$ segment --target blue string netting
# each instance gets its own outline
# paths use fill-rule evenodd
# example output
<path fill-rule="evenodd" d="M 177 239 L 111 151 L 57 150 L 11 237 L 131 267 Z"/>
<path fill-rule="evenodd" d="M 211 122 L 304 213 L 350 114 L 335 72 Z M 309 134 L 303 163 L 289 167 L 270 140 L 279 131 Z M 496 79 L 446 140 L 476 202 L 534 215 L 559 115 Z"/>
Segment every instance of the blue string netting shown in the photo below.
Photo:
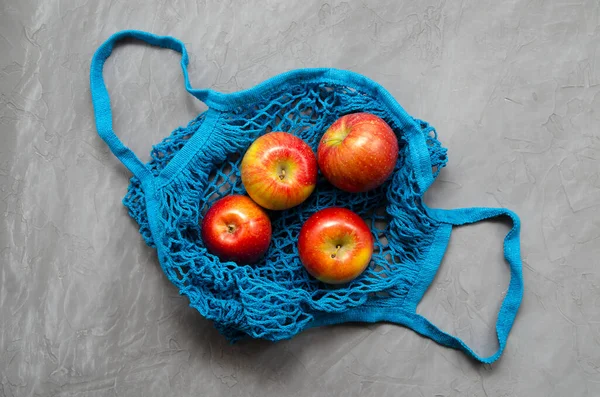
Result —
<path fill-rule="evenodd" d="M 413 284 L 439 223 L 427 216 L 413 170 L 408 163 L 408 142 L 404 133 L 384 107 L 367 94 L 350 87 L 326 83 L 299 83 L 281 93 L 274 93 L 246 106 L 222 113 L 214 131 L 211 147 L 202 151 L 158 193 L 160 197 L 160 220 L 164 234 L 161 242 L 163 250 L 162 265 L 169 278 L 203 316 L 214 321 L 216 328 L 233 342 L 244 336 L 277 340 L 288 338 L 309 327 L 315 316 L 325 313 L 340 313 L 360 305 L 401 305 L 409 289 Z M 374 190 L 360 194 L 346 193 L 335 188 L 320 176 L 314 193 L 301 205 L 286 211 L 270 212 L 273 230 L 273 238 L 269 250 L 261 261 L 252 265 L 241 265 L 231 262 L 222 262 L 206 250 L 201 239 L 200 226 L 204 212 L 218 199 L 229 194 L 245 194 L 240 175 L 240 162 L 245 151 L 258 136 L 273 131 L 286 131 L 301 137 L 316 151 L 321 135 L 338 117 L 355 112 L 370 112 L 384 119 L 396 133 L 399 141 L 399 157 L 393 176 L 385 184 Z M 297 238 L 303 222 L 316 211 L 331 206 L 342 206 L 358 213 L 369 223 L 376 242 L 371 264 L 361 276 L 346 285 L 332 286 L 317 281 L 304 270 L 297 253 Z M 149 167 L 156 176 L 199 128 L 206 116 L 203 112 L 186 127 L 177 129 L 152 150 Z M 144 194 L 139 180 L 133 176 L 123 202 L 140 227 L 140 231 L 148 245 L 156 247 L 148 222 Z M 426 138 L 434 178 L 447 163 L 446 149 L 441 146 L 434 128 L 425 122 L 416 120 Z"/>

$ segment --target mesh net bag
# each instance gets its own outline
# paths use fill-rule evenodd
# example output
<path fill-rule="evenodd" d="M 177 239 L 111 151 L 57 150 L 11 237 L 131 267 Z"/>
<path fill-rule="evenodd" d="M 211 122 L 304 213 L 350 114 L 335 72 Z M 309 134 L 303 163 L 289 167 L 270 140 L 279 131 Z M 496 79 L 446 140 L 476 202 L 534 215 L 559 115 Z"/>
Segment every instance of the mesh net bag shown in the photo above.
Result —
<path fill-rule="evenodd" d="M 421 202 L 421 193 L 407 160 L 408 148 L 405 132 L 383 106 L 368 93 L 346 86 L 319 81 L 312 83 L 293 83 L 254 102 L 220 114 L 220 121 L 211 133 L 211 148 L 197 154 L 185 168 L 160 190 L 160 219 L 164 232 L 162 243 L 167 251 L 162 264 L 167 275 L 202 315 L 214 321 L 217 328 L 229 338 L 234 340 L 244 335 L 275 340 L 288 338 L 310 325 L 316 314 L 340 312 L 394 297 L 394 304 L 400 304 L 415 278 L 426 247 L 430 245 L 435 222 L 427 217 Z M 301 205 L 285 211 L 270 211 L 274 237 L 268 252 L 261 261 L 253 265 L 239 265 L 233 262 L 223 262 L 206 250 L 200 236 L 200 226 L 203 215 L 216 200 L 230 194 L 246 194 L 240 176 L 240 162 L 246 150 L 258 136 L 273 131 L 290 132 L 306 141 L 315 151 L 322 134 L 338 117 L 355 112 L 370 112 L 384 119 L 396 133 L 399 143 L 399 156 L 393 177 L 378 189 L 359 194 L 343 192 L 335 188 L 320 176 L 314 193 Z M 370 225 L 375 241 L 372 263 L 361 276 L 344 286 L 332 286 L 319 282 L 308 275 L 298 258 L 297 241 L 302 223 L 316 211 L 333 206 L 342 206 L 358 213 Z M 185 128 L 179 128 L 153 148 L 149 165 L 156 177 L 204 123 L 206 114 L 202 113 Z M 140 226 L 140 231 L 149 245 L 156 246 L 150 230 L 142 186 L 138 178 L 133 176 L 124 203 Z M 416 121 L 426 140 L 434 177 L 447 162 L 446 151 L 441 145 L 433 128 L 424 121 Z"/>
<path fill-rule="evenodd" d="M 480 362 L 490 363 L 501 357 L 523 296 L 522 264 L 520 254 L 520 219 L 512 211 L 502 208 L 432 209 L 423 204 L 423 195 L 447 162 L 446 150 L 439 143 L 435 129 L 426 122 L 411 117 L 384 88 L 360 74 L 336 69 L 300 69 L 276 76 L 248 90 L 229 94 L 191 88 L 186 68 L 188 57 L 183 43 L 173 38 L 137 31 L 122 31 L 111 36 L 95 53 L 90 70 L 91 93 L 98 133 L 114 153 L 133 174 L 124 202 L 147 244 L 156 249 L 161 266 L 167 277 L 203 316 L 213 321 L 217 329 L 232 342 L 246 336 L 276 341 L 292 337 L 306 328 L 352 321 L 372 322 L 389 321 L 403 325 L 446 346 L 459 349 Z M 320 175 L 314 193 L 302 204 L 289 210 L 269 212 L 273 233 L 269 250 L 259 262 L 251 265 L 222 261 L 206 249 L 201 237 L 201 223 L 204 215 L 215 201 L 229 194 L 246 194 L 240 176 L 240 163 L 245 152 L 258 136 L 274 131 L 284 131 L 300 137 L 316 151 L 321 136 L 333 122 L 342 116 L 358 112 L 367 112 L 377 115 L 388 123 L 398 138 L 399 154 L 393 175 L 380 187 L 364 193 L 347 193 L 336 189 Z M 417 306 L 435 276 L 449 241 L 452 228 L 500 216 L 508 217 L 514 224 L 504 240 L 504 255 L 510 268 L 511 278 L 495 325 L 499 346 L 493 356 L 481 357 L 457 337 L 441 330 L 417 312 Z M 152 148 L 150 163 L 144 164 L 119 139 L 113 130 L 110 100 L 102 75 L 103 67 L 116 42 L 124 38 L 135 38 L 180 52 L 186 89 L 208 106 L 208 110 Z M 327 285 L 311 277 L 299 261 L 297 242 L 301 226 L 315 212 L 331 206 L 344 207 L 358 213 L 369 225 L 376 244 L 369 266 L 359 277 L 344 285 Z"/>

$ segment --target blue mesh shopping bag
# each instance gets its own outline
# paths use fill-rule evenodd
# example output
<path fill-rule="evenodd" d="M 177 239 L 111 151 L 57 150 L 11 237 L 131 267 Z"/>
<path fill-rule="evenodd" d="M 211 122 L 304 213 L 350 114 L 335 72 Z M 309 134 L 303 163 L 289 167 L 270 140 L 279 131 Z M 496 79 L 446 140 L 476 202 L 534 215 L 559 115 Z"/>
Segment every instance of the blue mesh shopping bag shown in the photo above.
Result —
<path fill-rule="evenodd" d="M 434 128 L 426 122 L 411 117 L 384 88 L 364 76 L 348 71 L 332 69 L 300 69 L 281 74 L 245 91 L 228 94 L 191 87 L 186 69 L 188 57 L 183 43 L 175 39 L 138 31 L 123 31 L 114 35 L 99 47 L 91 63 L 91 91 L 98 133 L 114 153 L 133 174 L 124 202 L 147 244 L 156 249 L 161 266 L 167 277 L 202 315 L 211 320 L 223 335 L 233 341 L 246 336 L 274 340 L 288 339 L 307 328 L 352 321 L 371 323 L 385 321 L 403 325 L 443 345 L 459 349 L 481 362 L 493 362 L 501 355 L 521 301 L 523 290 L 519 240 L 520 223 L 516 215 L 507 209 L 477 208 L 446 210 L 428 208 L 423 202 L 423 195 L 447 161 L 446 149 L 441 146 Z M 314 193 L 302 204 L 289 210 L 270 213 L 274 235 L 269 250 L 261 261 L 252 265 L 223 262 L 206 250 L 201 238 L 200 227 L 203 215 L 214 202 L 225 195 L 245 193 L 240 177 L 240 162 L 245 151 L 256 138 L 271 131 L 286 131 L 300 137 L 315 150 L 322 134 L 338 117 L 355 112 L 370 112 L 384 119 L 398 136 L 399 156 L 393 176 L 378 189 L 358 194 L 340 191 L 320 177 Z M 480 357 L 458 338 L 442 331 L 416 312 L 417 305 L 432 281 L 444 254 L 453 227 L 499 216 L 509 217 L 514 225 L 504 240 L 504 252 L 512 277 L 497 319 L 498 351 L 490 357 Z M 207 110 L 153 147 L 150 163 L 144 164 L 113 133 L 109 96 L 102 77 L 102 69 L 116 42 L 129 37 L 180 52 L 186 90 L 209 106 Z M 370 226 L 376 243 L 371 263 L 362 275 L 345 285 L 333 286 L 321 283 L 307 273 L 300 262 L 296 243 L 302 223 L 316 211 L 333 206 L 345 207 L 359 214 Z"/>

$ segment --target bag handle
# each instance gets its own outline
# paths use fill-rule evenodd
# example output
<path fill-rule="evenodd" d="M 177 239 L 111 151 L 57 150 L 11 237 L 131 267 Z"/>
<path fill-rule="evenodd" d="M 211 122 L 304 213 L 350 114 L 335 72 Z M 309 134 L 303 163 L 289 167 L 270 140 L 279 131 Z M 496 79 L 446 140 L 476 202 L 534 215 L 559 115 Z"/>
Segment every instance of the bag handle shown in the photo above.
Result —
<path fill-rule="evenodd" d="M 520 255 L 520 222 L 518 216 L 511 211 L 499 208 L 471 208 L 450 210 L 432 209 L 428 208 L 429 215 L 442 223 L 438 230 L 426 260 L 423 264 L 417 280 L 404 299 L 392 298 L 368 305 L 356 307 L 340 313 L 324 313 L 316 316 L 309 326 L 313 327 L 350 322 L 365 322 L 372 323 L 386 321 L 404 325 L 442 345 L 461 350 L 469 356 L 482 363 L 492 363 L 502 355 L 508 336 L 516 317 L 523 294 L 522 265 Z M 416 312 L 417 306 L 434 278 L 447 246 L 452 227 L 473 223 L 500 216 L 509 216 L 514 224 L 504 240 L 504 255 L 510 267 L 511 277 L 507 294 L 504 299 L 497 318 L 496 327 L 499 348 L 493 355 L 486 357 L 480 356 L 462 340 L 441 330 L 424 317 Z"/>
<path fill-rule="evenodd" d="M 125 30 L 114 34 L 105 41 L 97 50 L 92 59 L 90 69 L 90 85 L 92 101 L 95 115 L 95 121 L 98 134 L 106 143 L 117 158 L 137 177 L 142 181 L 153 179 L 152 172 L 116 135 L 113 129 L 112 114 L 109 95 L 103 77 L 103 67 L 105 62 L 111 54 L 116 42 L 128 38 L 134 38 L 145 42 L 151 45 L 171 49 L 181 53 L 181 67 L 183 72 L 186 90 L 201 101 L 205 101 L 212 91 L 205 89 L 193 89 L 190 84 L 187 67 L 189 61 L 187 52 L 184 43 L 170 36 L 160 36 L 138 30 Z"/>
<path fill-rule="evenodd" d="M 416 313 L 416 306 L 421 299 L 434 277 L 436 268 L 409 291 L 411 295 L 407 300 L 414 303 L 414 307 L 410 307 L 409 325 L 417 332 L 429 337 L 442 345 L 462 350 L 468 355 L 477 360 L 484 363 L 492 363 L 500 357 L 506 345 L 508 336 L 516 317 L 523 295 L 523 286 L 522 263 L 520 253 L 520 221 L 517 215 L 509 210 L 501 208 L 466 208 L 450 210 L 429 209 L 430 215 L 437 220 L 449 224 L 448 227 L 470 224 L 484 220 L 501 216 L 507 216 L 512 219 L 513 226 L 504 239 L 504 255 L 509 265 L 510 271 L 510 280 L 507 292 L 499 311 L 496 323 L 496 331 L 499 344 L 498 350 L 490 356 L 482 357 L 476 353 L 464 342 L 459 338 L 442 331 L 423 316 Z M 446 247 L 441 247 L 442 252 Z"/>

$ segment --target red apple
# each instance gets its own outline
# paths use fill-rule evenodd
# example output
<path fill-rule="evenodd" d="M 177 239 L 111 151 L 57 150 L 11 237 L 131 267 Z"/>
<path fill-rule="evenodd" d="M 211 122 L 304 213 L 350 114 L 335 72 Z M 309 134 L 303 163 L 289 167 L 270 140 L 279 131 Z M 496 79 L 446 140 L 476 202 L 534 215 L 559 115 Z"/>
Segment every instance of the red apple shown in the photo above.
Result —
<path fill-rule="evenodd" d="M 246 196 L 238 195 L 229 195 L 215 202 L 207 212 L 202 222 L 201 231 L 202 239 L 208 251 L 225 261 L 234 261 L 240 263 L 252 263 L 259 259 L 267 250 L 270 243 L 272 230 L 269 218 L 263 209 Z"/>
<path fill-rule="evenodd" d="M 334 122 L 324 134 L 318 147 L 317 155 L 319 168 L 323 174 L 332 184 L 340 189 L 350 192 L 362 192 L 370 190 L 384 183 L 394 170 L 398 156 L 398 143 L 397 138 L 390 126 L 382 119 L 375 115 L 367 113 L 356 113 L 343 116 Z"/>
<path fill-rule="evenodd" d="M 355 213 L 347 209 L 336 207 L 330 207 L 313 214 L 302 226 L 299 237 L 298 248 L 301 261 L 308 272 L 320 281 L 331 284 L 342 284 L 351 281 L 363 272 L 370 262 L 373 250 L 374 242 L 370 229 L 365 222 Z"/>
<path fill-rule="evenodd" d="M 311 148 L 301 139 L 288 133 L 280 132 L 272 132 L 264 135 L 255 140 L 245 153 L 241 165 L 241 178 L 246 191 L 255 202 L 265 208 L 273 210 L 281 210 L 293 207 L 301 203 L 311 194 L 315 187 L 317 178 L 317 164 L 315 156 Z"/>

